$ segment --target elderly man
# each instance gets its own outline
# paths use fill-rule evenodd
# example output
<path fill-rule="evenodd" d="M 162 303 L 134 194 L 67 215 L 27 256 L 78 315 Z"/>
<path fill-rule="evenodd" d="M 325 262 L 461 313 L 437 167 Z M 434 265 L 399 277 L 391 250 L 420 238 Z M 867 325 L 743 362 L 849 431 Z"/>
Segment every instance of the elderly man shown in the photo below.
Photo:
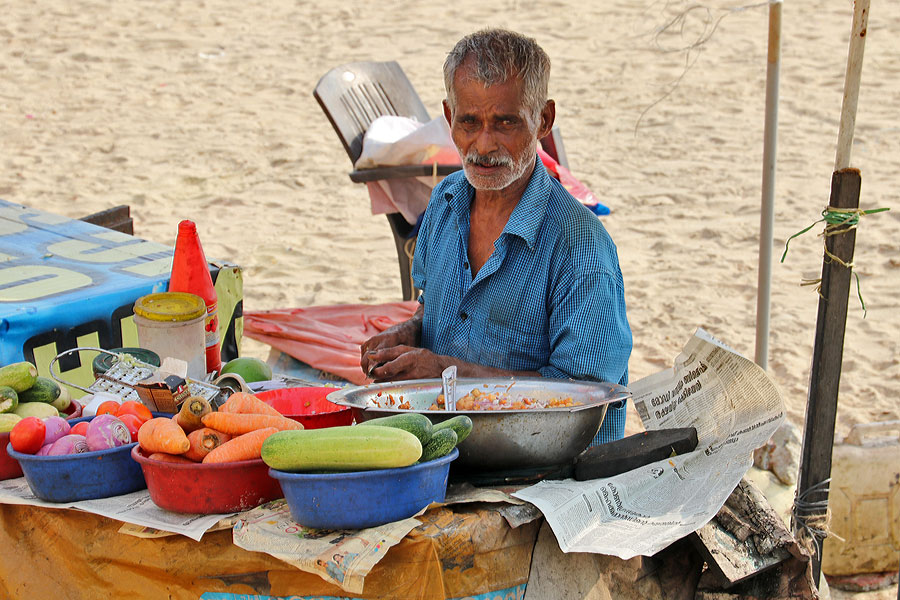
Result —
<path fill-rule="evenodd" d="M 549 133 L 555 117 L 555 103 L 547 98 L 550 60 L 534 40 L 509 31 L 485 30 L 465 37 L 452 49 L 443 66 L 447 97 L 442 106 L 464 169 L 447 177 L 434 189 L 418 234 L 413 267 L 414 284 L 422 291 L 415 316 L 367 340 L 361 347 L 361 367 L 378 381 L 440 377 L 446 367 L 456 364 L 459 377 L 499 377 L 520 376 L 582 379 L 626 384 L 632 340 L 625 310 L 623 281 L 614 244 L 599 220 L 548 174 L 536 154 L 538 140 Z M 593 444 L 623 437 L 625 405 L 612 406 Z"/>

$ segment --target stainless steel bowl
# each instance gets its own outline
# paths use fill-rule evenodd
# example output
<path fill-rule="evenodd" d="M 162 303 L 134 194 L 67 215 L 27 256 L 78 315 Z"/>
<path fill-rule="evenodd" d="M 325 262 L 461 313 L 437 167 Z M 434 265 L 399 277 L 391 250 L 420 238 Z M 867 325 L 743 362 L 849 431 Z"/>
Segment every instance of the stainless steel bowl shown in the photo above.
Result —
<path fill-rule="evenodd" d="M 477 387 L 484 392 L 505 391 L 512 398 L 533 398 L 541 400 L 570 397 L 581 405 L 570 407 L 515 410 L 428 410 L 442 391 L 441 379 L 423 379 L 346 388 L 330 393 L 327 400 L 340 405 L 352 407 L 357 422 L 390 415 L 414 412 L 425 414 L 436 423 L 462 413 L 473 420 L 473 431 L 459 447 L 460 454 L 453 468 L 473 472 L 491 472 L 510 471 L 568 464 L 588 445 L 602 423 L 609 404 L 628 398 L 632 395 L 625 387 L 609 383 L 535 378 L 479 378 L 457 380 L 457 398 L 462 397 Z M 388 396 L 409 403 L 410 409 L 382 408 L 375 404 Z"/>

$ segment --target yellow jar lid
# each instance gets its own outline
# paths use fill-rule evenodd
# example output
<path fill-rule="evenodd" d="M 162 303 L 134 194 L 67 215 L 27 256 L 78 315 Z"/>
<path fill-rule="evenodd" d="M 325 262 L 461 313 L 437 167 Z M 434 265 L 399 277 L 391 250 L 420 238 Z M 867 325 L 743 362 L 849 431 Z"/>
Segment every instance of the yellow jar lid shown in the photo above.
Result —
<path fill-rule="evenodd" d="M 151 294 L 139 297 L 134 306 L 134 313 L 148 320 L 164 322 L 180 322 L 189 321 L 206 314 L 206 308 L 205 301 L 199 296 L 183 292 L 164 292 Z"/>

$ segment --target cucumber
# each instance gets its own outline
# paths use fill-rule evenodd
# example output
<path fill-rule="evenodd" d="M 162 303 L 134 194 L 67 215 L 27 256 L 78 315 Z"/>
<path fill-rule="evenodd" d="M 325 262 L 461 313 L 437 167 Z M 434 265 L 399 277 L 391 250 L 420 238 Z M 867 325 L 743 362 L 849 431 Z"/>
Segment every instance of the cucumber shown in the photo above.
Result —
<path fill-rule="evenodd" d="M 439 429 L 433 433 L 431 439 L 424 447 L 419 462 L 423 463 L 438 458 L 442 457 L 450 453 L 457 444 L 457 436 L 455 431 L 450 428 Z"/>
<path fill-rule="evenodd" d="M 0 367 L 0 385 L 8 386 L 12 388 L 18 393 L 26 390 L 33 386 L 38 375 L 36 367 L 31 362 L 20 362 Z"/>
<path fill-rule="evenodd" d="M 16 408 L 11 412 L 23 418 L 31 416 L 42 418 L 53 416 L 59 416 L 59 412 L 52 405 L 42 402 L 20 402 Z"/>
<path fill-rule="evenodd" d="M 473 428 L 473 423 L 470 417 L 466 415 L 458 415 L 436 424 L 433 427 L 433 433 L 441 429 L 450 428 L 457 434 L 457 445 L 461 444 L 471 432 Z"/>
<path fill-rule="evenodd" d="M 65 412 L 69 407 L 71 403 L 71 396 L 68 390 L 65 386 L 60 386 L 60 394 L 57 399 L 50 403 L 55 408 L 61 412 Z"/>
<path fill-rule="evenodd" d="M 5 386 L 0 386 L 0 413 L 8 413 L 14 410 L 18 404 L 18 395 L 13 388 L 3 385 Z"/>
<path fill-rule="evenodd" d="M 431 437 L 432 433 L 432 423 L 428 417 L 419 413 L 410 413 L 408 414 L 400 414 L 377 418 L 358 423 L 361 426 L 367 426 L 371 425 L 397 428 L 407 431 L 415 436 L 423 446 L 427 444 Z"/>
<path fill-rule="evenodd" d="M 0 433 L 5 433 L 10 432 L 17 422 L 21 420 L 21 416 L 11 413 L 4 413 L 0 415 Z"/>
<path fill-rule="evenodd" d="M 414 434 L 399 428 L 374 426 L 338 426 L 329 428 L 304 430 L 289 430 L 277 432 L 268 437 L 262 446 L 261 455 L 264 462 L 273 469 L 292 472 L 305 471 L 360 471 L 404 467 L 414 464 L 422 455 L 422 445 Z"/>
<path fill-rule="evenodd" d="M 61 393 L 59 385 L 51 379 L 44 377 L 38 376 L 32 387 L 19 393 L 19 398 L 20 402 L 41 402 L 49 404 L 58 399 Z"/>

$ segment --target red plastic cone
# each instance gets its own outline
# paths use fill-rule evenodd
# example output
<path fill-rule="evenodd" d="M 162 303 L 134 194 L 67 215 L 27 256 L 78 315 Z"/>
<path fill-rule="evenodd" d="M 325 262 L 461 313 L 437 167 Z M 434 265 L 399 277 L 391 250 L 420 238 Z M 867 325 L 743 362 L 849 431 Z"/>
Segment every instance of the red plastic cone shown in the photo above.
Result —
<path fill-rule="evenodd" d="M 203 298 L 206 304 L 207 312 L 205 324 L 206 348 L 206 373 L 221 370 L 221 360 L 218 327 L 217 304 L 217 296 L 197 231 L 195 223 L 189 220 L 183 220 L 179 224 L 169 288 L 172 292 L 189 292 Z"/>

